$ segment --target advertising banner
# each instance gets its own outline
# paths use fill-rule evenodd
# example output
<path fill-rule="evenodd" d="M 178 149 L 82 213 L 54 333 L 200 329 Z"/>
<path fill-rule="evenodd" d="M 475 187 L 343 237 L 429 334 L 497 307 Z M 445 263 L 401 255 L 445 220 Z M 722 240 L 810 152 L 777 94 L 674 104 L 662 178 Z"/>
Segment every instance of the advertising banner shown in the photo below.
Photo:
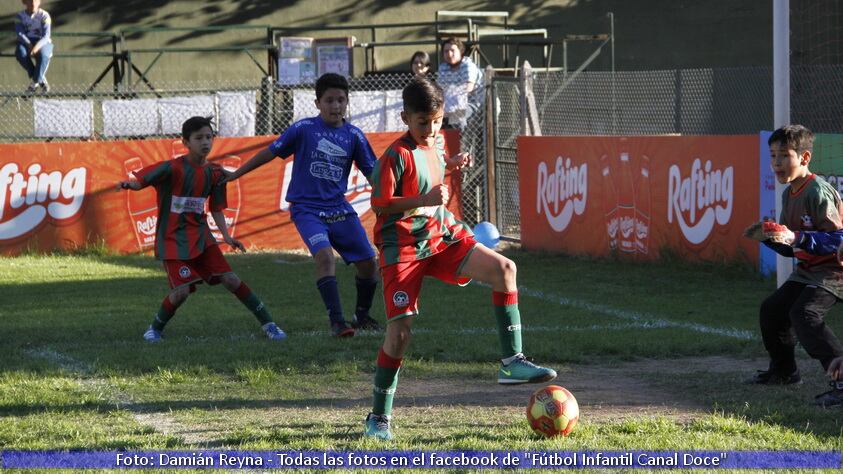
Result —
<path fill-rule="evenodd" d="M 759 251 L 757 243 L 741 236 L 744 228 L 759 219 L 759 137 L 748 136 L 535 137 L 518 137 L 518 153 L 522 244 L 529 250 L 563 251 L 568 253 L 607 256 L 613 254 L 645 260 L 654 259 L 666 251 L 690 260 L 748 259 L 757 263 Z"/>
<path fill-rule="evenodd" d="M 116 185 L 133 171 L 187 153 L 181 141 L 176 139 L 121 141 L 0 144 L 0 254 L 13 255 L 26 251 L 48 252 L 57 249 L 73 249 L 100 243 L 117 252 L 151 251 L 154 241 L 157 216 L 155 188 L 148 187 L 140 191 L 116 191 Z M 227 185 L 228 208 L 223 211 L 231 234 L 251 249 L 292 249 L 305 248 L 289 216 L 289 205 L 284 199 L 291 174 L 293 159 L 277 159 Z M 209 160 L 230 169 L 236 169 L 272 141 L 274 137 L 216 138 Z M 358 213 L 370 236 L 375 217 L 370 207 L 371 188 L 362 173 L 353 167 L 349 179 L 346 197 Z M 367 133 L 367 137 L 378 157 L 401 133 Z M 452 191 L 449 208 L 460 217 L 460 172 L 454 172 L 445 177 Z M 450 131 L 445 134 L 448 154 L 459 152 L 459 135 Z M 209 214 L 212 231 L 217 231 Z M 230 250 L 227 245 L 221 245 L 224 251 Z"/>

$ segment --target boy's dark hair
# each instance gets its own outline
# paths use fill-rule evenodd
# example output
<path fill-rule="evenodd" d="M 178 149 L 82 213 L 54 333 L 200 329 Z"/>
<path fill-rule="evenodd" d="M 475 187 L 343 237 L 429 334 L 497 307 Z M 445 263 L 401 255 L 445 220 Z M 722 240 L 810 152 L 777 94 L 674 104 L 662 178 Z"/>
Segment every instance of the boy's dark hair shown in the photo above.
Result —
<path fill-rule="evenodd" d="M 420 113 L 432 114 L 444 108 L 444 93 L 440 86 L 431 80 L 425 77 L 418 77 L 411 80 L 409 84 L 402 90 L 403 107 L 406 113 Z"/>
<path fill-rule="evenodd" d="M 202 129 L 204 127 L 209 127 L 214 134 L 214 131 L 212 121 L 212 117 L 207 117 L 195 116 L 186 120 L 183 124 L 181 133 L 184 140 L 189 140 L 191 134 Z"/>
<path fill-rule="evenodd" d="M 465 55 L 465 44 L 458 38 L 452 36 L 445 39 L 441 44 L 442 50 L 450 43 L 456 45 L 462 55 Z"/>
<path fill-rule="evenodd" d="M 349 92 L 349 85 L 347 79 L 342 75 L 334 73 L 325 73 L 317 79 L 315 87 L 316 96 L 317 100 L 321 99 L 322 95 L 329 89 L 333 88 L 343 90 L 347 97 Z"/>
<path fill-rule="evenodd" d="M 768 140 L 768 146 L 774 143 L 779 143 L 799 153 L 806 151 L 812 151 L 813 146 L 814 134 L 806 126 L 795 124 L 791 124 L 780 128 L 774 131 Z"/>

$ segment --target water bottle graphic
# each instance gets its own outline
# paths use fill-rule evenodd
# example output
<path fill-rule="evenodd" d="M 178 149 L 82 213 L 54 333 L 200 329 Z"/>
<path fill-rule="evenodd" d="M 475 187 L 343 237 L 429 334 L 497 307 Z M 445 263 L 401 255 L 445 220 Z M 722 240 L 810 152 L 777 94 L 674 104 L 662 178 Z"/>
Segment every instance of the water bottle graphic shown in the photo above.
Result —
<path fill-rule="evenodd" d="M 174 140 L 171 145 L 171 158 L 174 159 L 180 156 L 187 155 L 189 151 L 184 144 L 182 140 Z"/>
<path fill-rule="evenodd" d="M 642 156 L 640 166 L 641 168 L 635 191 L 635 250 L 642 254 L 648 254 L 648 244 L 651 213 L 651 198 L 649 168 L 649 158 L 646 156 Z"/>
<path fill-rule="evenodd" d="M 619 234 L 619 247 L 622 252 L 627 253 L 631 253 L 635 252 L 635 201 L 633 185 L 633 178 L 632 167 L 628 153 L 621 153 L 620 158 L 620 181 L 618 199 Z"/>
<path fill-rule="evenodd" d="M 618 216 L 618 197 L 617 190 L 613 175 L 611 173 L 611 165 L 608 155 L 603 155 L 600 159 L 600 168 L 603 179 L 602 192 L 603 211 L 606 225 L 606 229 L 608 236 L 610 250 L 617 250 L 618 240 L 619 219 Z"/>
<path fill-rule="evenodd" d="M 143 251 L 153 246 L 155 242 L 155 238 L 157 221 L 157 213 L 156 196 L 153 188 L 146 188 L 139 191 L 126 191 L 126 202 L 131 224 L 133 228 L 137 239 L 139 250 Z M 143 168 L 141 160 L 138 156 L 127 159 L 124 163 L 124 168 L 129 179 L 135 178 L 132 172 Z"/>
<path fill-rule="evenodd" d="M 230 236 L 235 237 L 235 228 L 240 209 L 241 195 L 239 180 L 237 180 L 226 183 L 226 195 L 227 207 L 222 211 L 225 218 L 226 225 Z M 221 166 L 227 171 L 235 171 L 240 165 L 241 161 L 240 157 L 233 155 L 226 155 L 222 159 L 213 161 Z M 221 242 L 223 238 L 217 227 L 215 222 L 209 213 L 207 217 L 209 227 L 215 239 Z"/>

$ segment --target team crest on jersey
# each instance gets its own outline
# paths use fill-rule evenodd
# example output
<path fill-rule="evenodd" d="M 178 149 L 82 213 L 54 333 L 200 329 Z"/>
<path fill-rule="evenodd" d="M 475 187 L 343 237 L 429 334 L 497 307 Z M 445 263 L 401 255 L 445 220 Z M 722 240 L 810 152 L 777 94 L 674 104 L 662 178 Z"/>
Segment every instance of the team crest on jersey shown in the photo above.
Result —
<path fill-rule="evenodd" d="M 811 216 L 806 214 L 806 215 L 801 216 L 802 228 L 805 230 L 809 230 L 814 228 Z"/>
<path fill-rule="evenodd" d="M 346 153 L 343 148 L 324 138 L 321 138 L 317 144 L 317 150 L 327 155 L 334 156 L 338 156 L 345 157 Z"/>
<path fill-rule="evenodd" d="M 188 278 L 191 274 L 191 270 L 186 266 L 183 266 L 179 268 L 179 276 L 184 279 L 184 278 Z"/>
<path fill-rule="evenodd" d="M 409 298 L 407 293 L 403 291 L 396 291 L 393 295 L 393 302 L 396 307 L 404 307 L 409 305 Z"/>

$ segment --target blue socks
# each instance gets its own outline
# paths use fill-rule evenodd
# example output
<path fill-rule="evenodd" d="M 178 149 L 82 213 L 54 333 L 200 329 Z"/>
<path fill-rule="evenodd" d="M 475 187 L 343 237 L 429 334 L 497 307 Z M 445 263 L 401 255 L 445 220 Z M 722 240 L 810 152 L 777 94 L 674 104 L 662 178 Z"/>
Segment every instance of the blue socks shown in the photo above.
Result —
<path fill-rule="evenodd" d="M 357 293 L 357 301 L 355 315 L 364 316 L 369 316 L 369 313 L 377 286 L 377 280 L 372 278 L 366 279 L 355 276 Z"/>
<path fill-rule="evenodd" d="M 319 291 L 328 312 L 331 323 L 345 323 L 342 311 L 338 287 L 337 281 L 335 276 L 327 276 L 317 280 L 317 287 Z"/>

